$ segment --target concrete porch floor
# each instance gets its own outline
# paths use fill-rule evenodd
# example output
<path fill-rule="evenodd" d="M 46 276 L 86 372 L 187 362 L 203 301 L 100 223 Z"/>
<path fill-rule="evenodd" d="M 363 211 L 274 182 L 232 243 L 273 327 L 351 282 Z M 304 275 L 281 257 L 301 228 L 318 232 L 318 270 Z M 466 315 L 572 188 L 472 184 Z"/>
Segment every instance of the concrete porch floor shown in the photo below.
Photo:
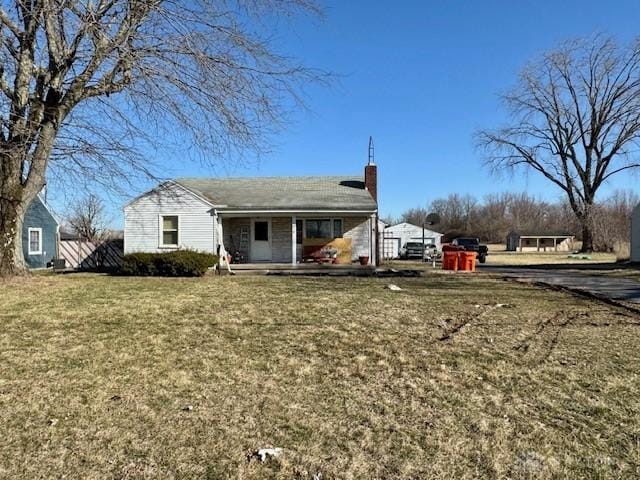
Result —
<path fill-rule="evenodd" d="M 376 270 L 375 265 L 343 264 L 332 264 L 300 263 L 295 265 L 288 263 L 245 263 L 241 264 L 231 264 L 231 271 L 240 274 L 257 274 L 306 275 L 372 275 Z M 222 269 L 222 274 L 228 274 L 226 267 Z"/>

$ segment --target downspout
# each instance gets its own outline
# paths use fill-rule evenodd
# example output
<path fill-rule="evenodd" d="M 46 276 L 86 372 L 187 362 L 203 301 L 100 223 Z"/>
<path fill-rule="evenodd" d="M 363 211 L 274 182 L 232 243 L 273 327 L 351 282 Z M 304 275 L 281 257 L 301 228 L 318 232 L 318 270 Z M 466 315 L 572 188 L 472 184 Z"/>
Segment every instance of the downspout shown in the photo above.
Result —
<path fill-rule="evenodd" d="M 60 257 L 59 248 L 60 250 L 60 228 L 59 223 L 56 227 L 56 233 L 55 252 L 55 259 L 59 259 Z"/>

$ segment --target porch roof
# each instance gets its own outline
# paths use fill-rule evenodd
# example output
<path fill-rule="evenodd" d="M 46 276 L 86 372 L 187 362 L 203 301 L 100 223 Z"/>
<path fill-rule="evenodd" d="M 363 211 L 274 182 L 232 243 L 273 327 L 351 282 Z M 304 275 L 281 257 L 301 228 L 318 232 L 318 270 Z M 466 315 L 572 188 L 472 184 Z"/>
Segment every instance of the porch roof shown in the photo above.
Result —
<path fill-rule="evenodd" d="M 257 177 L 235 178 L 180 178 L 175 181 L 186 188 L 206 198 L 221 211 L 275 210 L 279 211 L 304 210 L 330 210 L 375 212 L 377 204 L 365 188 L 363 178 L 356 176 L 315 176 L 313 177 Z"/>

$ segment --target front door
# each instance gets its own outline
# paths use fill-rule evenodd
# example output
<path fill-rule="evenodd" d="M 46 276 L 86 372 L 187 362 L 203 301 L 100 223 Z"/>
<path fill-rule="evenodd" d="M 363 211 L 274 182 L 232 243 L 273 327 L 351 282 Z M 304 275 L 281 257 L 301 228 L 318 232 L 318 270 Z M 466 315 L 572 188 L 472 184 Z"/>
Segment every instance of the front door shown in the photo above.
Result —
<path fill-rule="evenodd" d="M 271 222 L 269 219 L 253 219 L 251 226 L 251 239 L 250 258 L 252 262 L 264 262 L 272 260 L 271 239 L 272 235 Z"/>

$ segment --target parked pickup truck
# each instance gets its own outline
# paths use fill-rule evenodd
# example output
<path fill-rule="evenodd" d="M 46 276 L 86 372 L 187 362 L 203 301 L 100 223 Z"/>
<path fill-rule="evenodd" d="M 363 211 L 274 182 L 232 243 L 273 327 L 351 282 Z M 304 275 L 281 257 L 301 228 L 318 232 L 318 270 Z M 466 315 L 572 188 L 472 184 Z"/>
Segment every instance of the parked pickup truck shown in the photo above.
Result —
<path fill-rule="evenodd" d="M 424 245 L 420 242 L 407 242 L 404 246 L 400 253 L 402 258 L 407 259 L 420 259 L 431 260 L 434 255 L 437 255 L 437 249 L 435 245 L 428 244 Z"/>
<path fill-rule="evenodd" d="M 462 247 L 466 251 L 472 252 L 476 252 L 479 263 L 485 263 L 488 252 L 488 247 L 485 245 L 481 245 L 479 239 L 476 237 L 461 237 L 453 240 L 451 244 L 455 246 Z"/>

